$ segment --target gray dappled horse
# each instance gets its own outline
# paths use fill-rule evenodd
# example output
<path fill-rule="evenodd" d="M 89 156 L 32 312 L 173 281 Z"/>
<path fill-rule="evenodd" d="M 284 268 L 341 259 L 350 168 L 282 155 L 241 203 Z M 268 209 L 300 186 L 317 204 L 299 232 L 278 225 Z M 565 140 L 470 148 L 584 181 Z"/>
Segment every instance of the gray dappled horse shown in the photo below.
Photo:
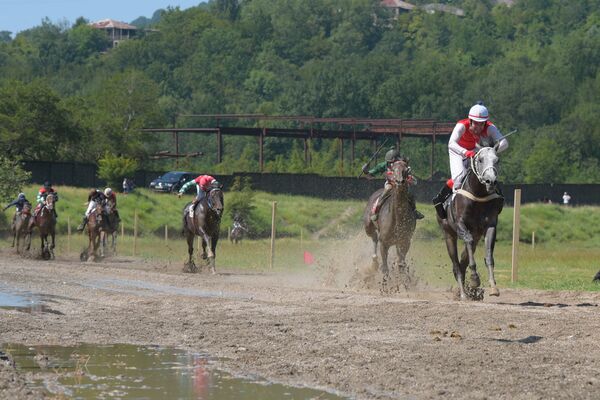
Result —
<path fill-rule="evenodd" d="M 247 229 L 240 223 L 234 223 L 232 228 L 230 232 L 230 240 L 233 244 L 237 244 L 240 243 L 244 235 L 244 232 L 247 232 Z"/>
<path fill-rule="evenodd" d="M 415 214 L 409 196 L 407 179 L 409 175 L 410 169 L 406 160 L 395 161 L 391 166 L 392 176 L 391 182 L 393 187 L 390 191 L 388 199 L 384 201 L 380 208 L 377 224 L 373 222 L 370 217 L 373 205 L 383 190 L 382 188 L 371 195 L 365 208 L 363 218 L 365 232 L 373 240 L 373 265 L 378 266 L 377 257 L 377 245 L 379 244 L 382 261 L 381 268 L 384 278 L 384 285 L 390 276 L 387 262 L 389 248 L 395 245 L 398 258 L 398 263 L 403 272 L 407 274 L 406 257 L 416 225 Z"/>
<path fill-rule="evenodd" d="M 504 203 L 504 199 L 497 191 L 497 169 L 498 159 L 497 146 L 491 147 L 477 147 L 477 154 L 469 160 L 470 165 L 463 180 L 463 184 L 445 205 L 448 215 L 447 219 L 441 219 L 438 215 L 438 222 L 444 233 L 447 250 L 453 265 L 453 272 L 459 288 L 461 301 L 468 298 L 464 287 L 467 264 L 471 270 L 470 283 L 471 288 L 478 288 L 480 284 L 480 279 L 476 269 L 476 263 L 474 255 L 479 240 L 484 236 L 486 253 L 485 260 L 488 270 L 488 277 L 491 288 L 490 296 L 499 296 L 494 275 L 494 260 L 493 255 L 496 237 L 496 229 L 498 218 Z M 457 245 L 457 237 L 464 241 L 465 246 L 459 261 Z"/>
<path fill-rule="evenodd" d="M 21 239 L 25 245 L 27 245 L 28 231 L 28 227 L 31 216 L 31 205 L 29 202 L 25 202 L 22 209 L 20 213 L 15 213 L 11 226 L 13 234 L 13 238 L 12 247 L 16 247 L 17 254 L 21 254 Z"/>
<path fill-rule="evenodd" d="M 223 214 L 224 204 L 223 192 L 220 187 L 212 186 L 208 193 L 198 202 L 192 215 L 190 213 L 190 207 L 192 203 L 188 203 L 183 210 L 183 232 L 187 241 L 189 258 L 184 269 L 187 272 L 196 272 L 197 268 L 193 260 L 194 244 L 194 240 L 197 235 L 201 237 L 203 250 L 202 259 L 208 259 L 212 274 L 216 273 L 215 265 L 216 249 L 219 238 L 220 226 L 221 218 Z"/>
<path fill-rule="evenodd" d="M 31 231 L 34 225 L 39 229 L 41 241 L 41 254 L 44 259 L 54 259 L 56 218 L 54 212 L 55 200 L 55 196 L 51 193 L 46 196 L 44 205 L 40 209 L 36 216 L 31 218 L 29 224 L 29 235 L 27 247 L 28 251 L 31 243 Z M 51 243 L 49 243 L 48 238 L 49 234 L 51 237 Z"/>

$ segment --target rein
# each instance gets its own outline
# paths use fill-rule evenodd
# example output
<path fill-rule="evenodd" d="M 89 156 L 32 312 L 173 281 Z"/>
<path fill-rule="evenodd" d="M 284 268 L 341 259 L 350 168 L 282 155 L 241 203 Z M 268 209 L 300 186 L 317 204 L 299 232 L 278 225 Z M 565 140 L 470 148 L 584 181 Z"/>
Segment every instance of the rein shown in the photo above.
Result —
<path fill-rule="evenodd" d="M 470 164 L 471 168 L 475 174 L 478 179 L 480 183 L 485 184 L 485 178 L 484 180 L 483 175 L 488 169 L 492 169 L 494 171 L 495 175 L 499 175 L 497 170 L 493 165 L 488 167 L 484 168 L 484 170 L 480 172 L 478 171 L 474 160 L 475 160 L 482 150 L 483 151 L 486 147 L 482 148 L 477 152 L 475 156 L 470 159 Z"/>
<path fill-rule="evenodd" d="M 504 197 L 495 192 L 484 197 L 479 197 L 468 191 L 461 188 L 456 191 L 456 194 L 459 194 L 473 201 L 478 202 L 485 202 Z M 475 158 L 486 148 L 484 147 L 477 152 L 475 156 L 470 159 L 470 164 L 471 170 L 475 175 L 478 180 L 481 184 L 485 185 L 485 180 L 483 177 L 483 175 L 487 170 L 492 169 L 497 176 L 497 168 L 492 165 L 485 168 L 480 172 L 478 171 L 475 162 Z M 466 180 L 466 176 L 464 179 Z"/>
<path fill-rule="evenodd" d="M 494 199 L 501 198 L 503 197 L 496 193 L 494 193 L 484 197 L 478 197 L 467 191 L 462 189 L 458 189 L 455 194 L 460 194 L 474 201 L 479 202 L 487 202 Z"/>

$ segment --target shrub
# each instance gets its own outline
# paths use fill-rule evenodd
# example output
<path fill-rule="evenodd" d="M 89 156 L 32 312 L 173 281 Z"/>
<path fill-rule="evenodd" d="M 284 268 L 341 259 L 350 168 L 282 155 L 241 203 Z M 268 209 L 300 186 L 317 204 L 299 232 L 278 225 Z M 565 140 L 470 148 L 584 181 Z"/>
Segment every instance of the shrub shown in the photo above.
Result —
<path fill-rule="evenodd" d="M 0 155 L 0 200 L 4 201 L 13 199 L 21 191 L 24 184 L 30 179 L 31 173 L 23 170 L 18 160 L 13 160 Z"/>
<path fill-rule="evenodd" d="M 107 153 L 99 162 L 98 177 L 106 181 L 109 186 L 119 187 L 124 177 L 128 177 L 133 176 L 138 167 L 138 164 L 136 160 L 129 158 L 111 155 Z"/>

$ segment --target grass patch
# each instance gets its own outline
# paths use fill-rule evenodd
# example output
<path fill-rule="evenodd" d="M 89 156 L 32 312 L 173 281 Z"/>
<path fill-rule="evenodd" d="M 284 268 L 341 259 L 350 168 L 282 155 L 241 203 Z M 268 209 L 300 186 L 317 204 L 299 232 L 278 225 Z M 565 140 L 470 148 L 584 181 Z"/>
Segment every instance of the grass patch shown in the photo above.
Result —
<path fill-rule="evenodd" d="M 510 282 L 511 270 L 512 208 L 506 207 L 500 217 L 495 255 L 497 281 L 500 287 L 513 287 L 552 290 L 575 290 L 598 291 L 600 286 L 590 281 L 600 267 L 600 207 L 564 207 L 557 205 L 529 204 L 522 207 L 519 258 L 519 280 L 515 285 Z M 256 214 L 270 225 L 272 201 L 278 201 L 275 270 L 298 270 L 317 267 L 303 265 L 303 254 L 305 250 L 314 254 L 320 268 L 352 269 L 369 261 L 370 241 L 362 232 L 361 217 L 365 202 L 349 200 L 339 201 L 324 200 L 301 196 L 290 196 L 256 192 L 255 198 Z M 181 234 L 181 209 L 192 197 L 180 199 L 172 195 L 155 193 L 142 189 L 126 196 L 119 195 L 119 207 L 125 228 L 125 237 L 119 239 L 120 255 L 133 256 L 133 222 L 136 209 L 139 221 L 136 256 L 146 260 L 183 265 L 187 257 L 187 245 Z M 416 273 L 431 286 L 447 287 L 455 284 L 451 267 L 433 209 L 429 204 L 419 204 L 418 208 L 427 218 L 418 222 L 409 257 Z M 59 217 L 56 255 L 75 257 L 87 244 L 87 238 L 74 232 L 86 207 L 87 189 L 57 186 L 61 198 L 57 206 Z M 243 240 L 239 246 L 227 242 L 227 228 L 231 223 L 230 216 L 226 215 L 223 222 L 223 233 L 218 249 L 217 268 L 246 269 L 260 271 L 269 270 L 270 258 L 270 239 Z M 5 234 L 2 246 L 8 246 L 8 223 L 14 210 L 10 209 L 0 217 L 0 228 Z M 487 285 L 487 270 L 483 261 L 483 242 L 477 252 L 478 267 L 483 281 Z M 27 198 L 34 199 L 38 186 L 26 187 Z M 531 247 L 531 232 L 536 233 L 536 248 Z M 67 237 L 67 220 L 73 233 L 69 241 Z M 165 225 L 168 230 L 168 240 L 164 239 Z M 37 236 L 33 243 L 37 246 Z"/>

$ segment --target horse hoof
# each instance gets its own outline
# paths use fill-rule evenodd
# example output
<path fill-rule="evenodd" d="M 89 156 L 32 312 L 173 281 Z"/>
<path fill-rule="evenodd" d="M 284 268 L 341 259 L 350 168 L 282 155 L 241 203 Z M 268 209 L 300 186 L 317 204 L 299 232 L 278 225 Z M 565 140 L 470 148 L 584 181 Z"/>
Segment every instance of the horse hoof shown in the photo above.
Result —
<path fill-rule="evenodd" d="M 495 287 L 491 288 L 490 291 L 489 296 L 494 296 L 498 297 L 500 294 L 499 290 Z"/>

